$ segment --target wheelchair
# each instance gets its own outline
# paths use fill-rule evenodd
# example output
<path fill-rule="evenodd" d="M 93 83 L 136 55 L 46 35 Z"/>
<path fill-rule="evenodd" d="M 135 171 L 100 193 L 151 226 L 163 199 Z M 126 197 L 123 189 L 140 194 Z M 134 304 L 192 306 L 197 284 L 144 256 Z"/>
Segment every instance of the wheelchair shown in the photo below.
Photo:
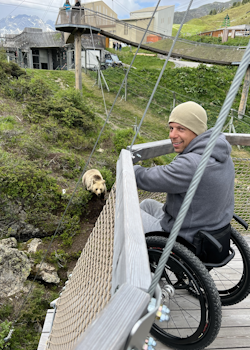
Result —
<path fill-rule="evenodd" d="M 233 305 L 247 297 L 250 292 L 250 250 L 248 244 L 238 231 L 229 224 L 221 230 L 211 232 L 199 231 L 196 235 L 192 244 L 178 236 L 161 277 L 159 284 L 162 290 L 162 305 L 166 301 L 170 310 L 170 318 L 168 322 L 156 320 L 151 329 L 151 334 L 164 344 L 175 349 L 196 350 L 203 349 L 213 342 L 219 332 L 221 324 L 221 305 Z M 150 232 L 146 234 L 146 241 L 151 271 L 154 272 L 165 247 L 169 234 L 163 231 L 158 232 Z M 171 299 L 165 297 L 167 285 L 173 285 L 175 292 Z M 234 215 L 235 220 L 247 229 L 248 225 L 238 216 Z"/>

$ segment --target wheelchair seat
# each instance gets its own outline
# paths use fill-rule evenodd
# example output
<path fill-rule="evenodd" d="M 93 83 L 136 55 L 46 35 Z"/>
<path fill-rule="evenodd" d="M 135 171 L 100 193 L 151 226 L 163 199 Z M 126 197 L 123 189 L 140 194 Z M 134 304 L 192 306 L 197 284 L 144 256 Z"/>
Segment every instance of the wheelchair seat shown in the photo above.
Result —
<path fill-rule="evenodd" d="M 219 264 L 221 266 L 228 263 L 233 257 L 233 253 L 232 248 L 230 251 L 231 224 L 229 224 L 224 227 L 220 229 L 213 231 L 208 232 L 202 230 L 197 233 L 194 237 L 193 244 L 195 249 L 194 253 L 204 264 L 209 266 L 213 265 L 215 266 Z"/>

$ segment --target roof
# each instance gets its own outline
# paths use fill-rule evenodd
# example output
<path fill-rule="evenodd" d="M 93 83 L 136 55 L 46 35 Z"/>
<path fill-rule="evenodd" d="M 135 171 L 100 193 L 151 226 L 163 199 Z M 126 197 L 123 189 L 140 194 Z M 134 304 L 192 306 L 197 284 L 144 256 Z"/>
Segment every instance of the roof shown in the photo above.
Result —
<path fill-rule="evenodd" d="M 6 38 L 6 41 L 3 45 L 4 47 L 9 48 L 13 47 L 14 48 L 18 47 L 23 50 L 26 50 L 32 47 L 33 48 L 37 47 L 38 48 L 61 47 L 65 45 L 65 44 L 60 32 L 47 32 L 33 31 L 35 32 L 29 31 L 23 31 L 23 32 L 11 38 Z"/>
<path fill-rule="evenodd" d="M 142 20 L 151 19 L 151 17 L 141 17 L 137 18 L 139 17 L 135 17 L 133 18 L 123 19 L 122 21 L 126 22 L 129 21 L 138 21 Z"/>
<path fill-rule="evenodd" d="M 202 35 L 202 33 L 215 32 L 219 30 L 229 29 L 230 30 L 250 30 L 250 25 L 244 24 L 243 25 L 231 26 L 226 28 L 224 27 L 212 30 L 208 30 L 201 33 Z"/>

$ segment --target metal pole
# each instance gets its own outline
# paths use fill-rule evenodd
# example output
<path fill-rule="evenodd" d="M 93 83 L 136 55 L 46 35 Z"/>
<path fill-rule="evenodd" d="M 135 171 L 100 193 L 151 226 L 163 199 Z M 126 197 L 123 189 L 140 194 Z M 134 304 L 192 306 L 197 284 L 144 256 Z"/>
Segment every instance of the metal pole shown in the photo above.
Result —
<path fill-rule="evenodd" d="M 100 69 L 100 74 L 103 79 L 105 85 L 107 90 L 108 90 L 109 93 L 110 90 L 104 76 L 101 70 Z"/>
<path fill-rule="evenodd" d="M 85 74 L 87 74 L 87 51 L 85 48 Z"/>

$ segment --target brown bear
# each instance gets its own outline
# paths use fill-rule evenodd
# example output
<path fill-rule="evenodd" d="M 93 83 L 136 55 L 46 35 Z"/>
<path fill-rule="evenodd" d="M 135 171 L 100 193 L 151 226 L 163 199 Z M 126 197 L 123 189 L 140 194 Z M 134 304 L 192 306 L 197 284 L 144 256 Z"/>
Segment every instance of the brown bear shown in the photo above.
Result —
<path fill-rule="evenodd" d="M 96 169 L 91 169 L 84 173 L 82 180 L 83 185 L 87 190 L 92 192 L 96 194 L 96 195 L 100 197 L 102 193 L 103 194 L 106 194 L 107 191 L 105 181 L 102 176 L 100 172 Z"/>

